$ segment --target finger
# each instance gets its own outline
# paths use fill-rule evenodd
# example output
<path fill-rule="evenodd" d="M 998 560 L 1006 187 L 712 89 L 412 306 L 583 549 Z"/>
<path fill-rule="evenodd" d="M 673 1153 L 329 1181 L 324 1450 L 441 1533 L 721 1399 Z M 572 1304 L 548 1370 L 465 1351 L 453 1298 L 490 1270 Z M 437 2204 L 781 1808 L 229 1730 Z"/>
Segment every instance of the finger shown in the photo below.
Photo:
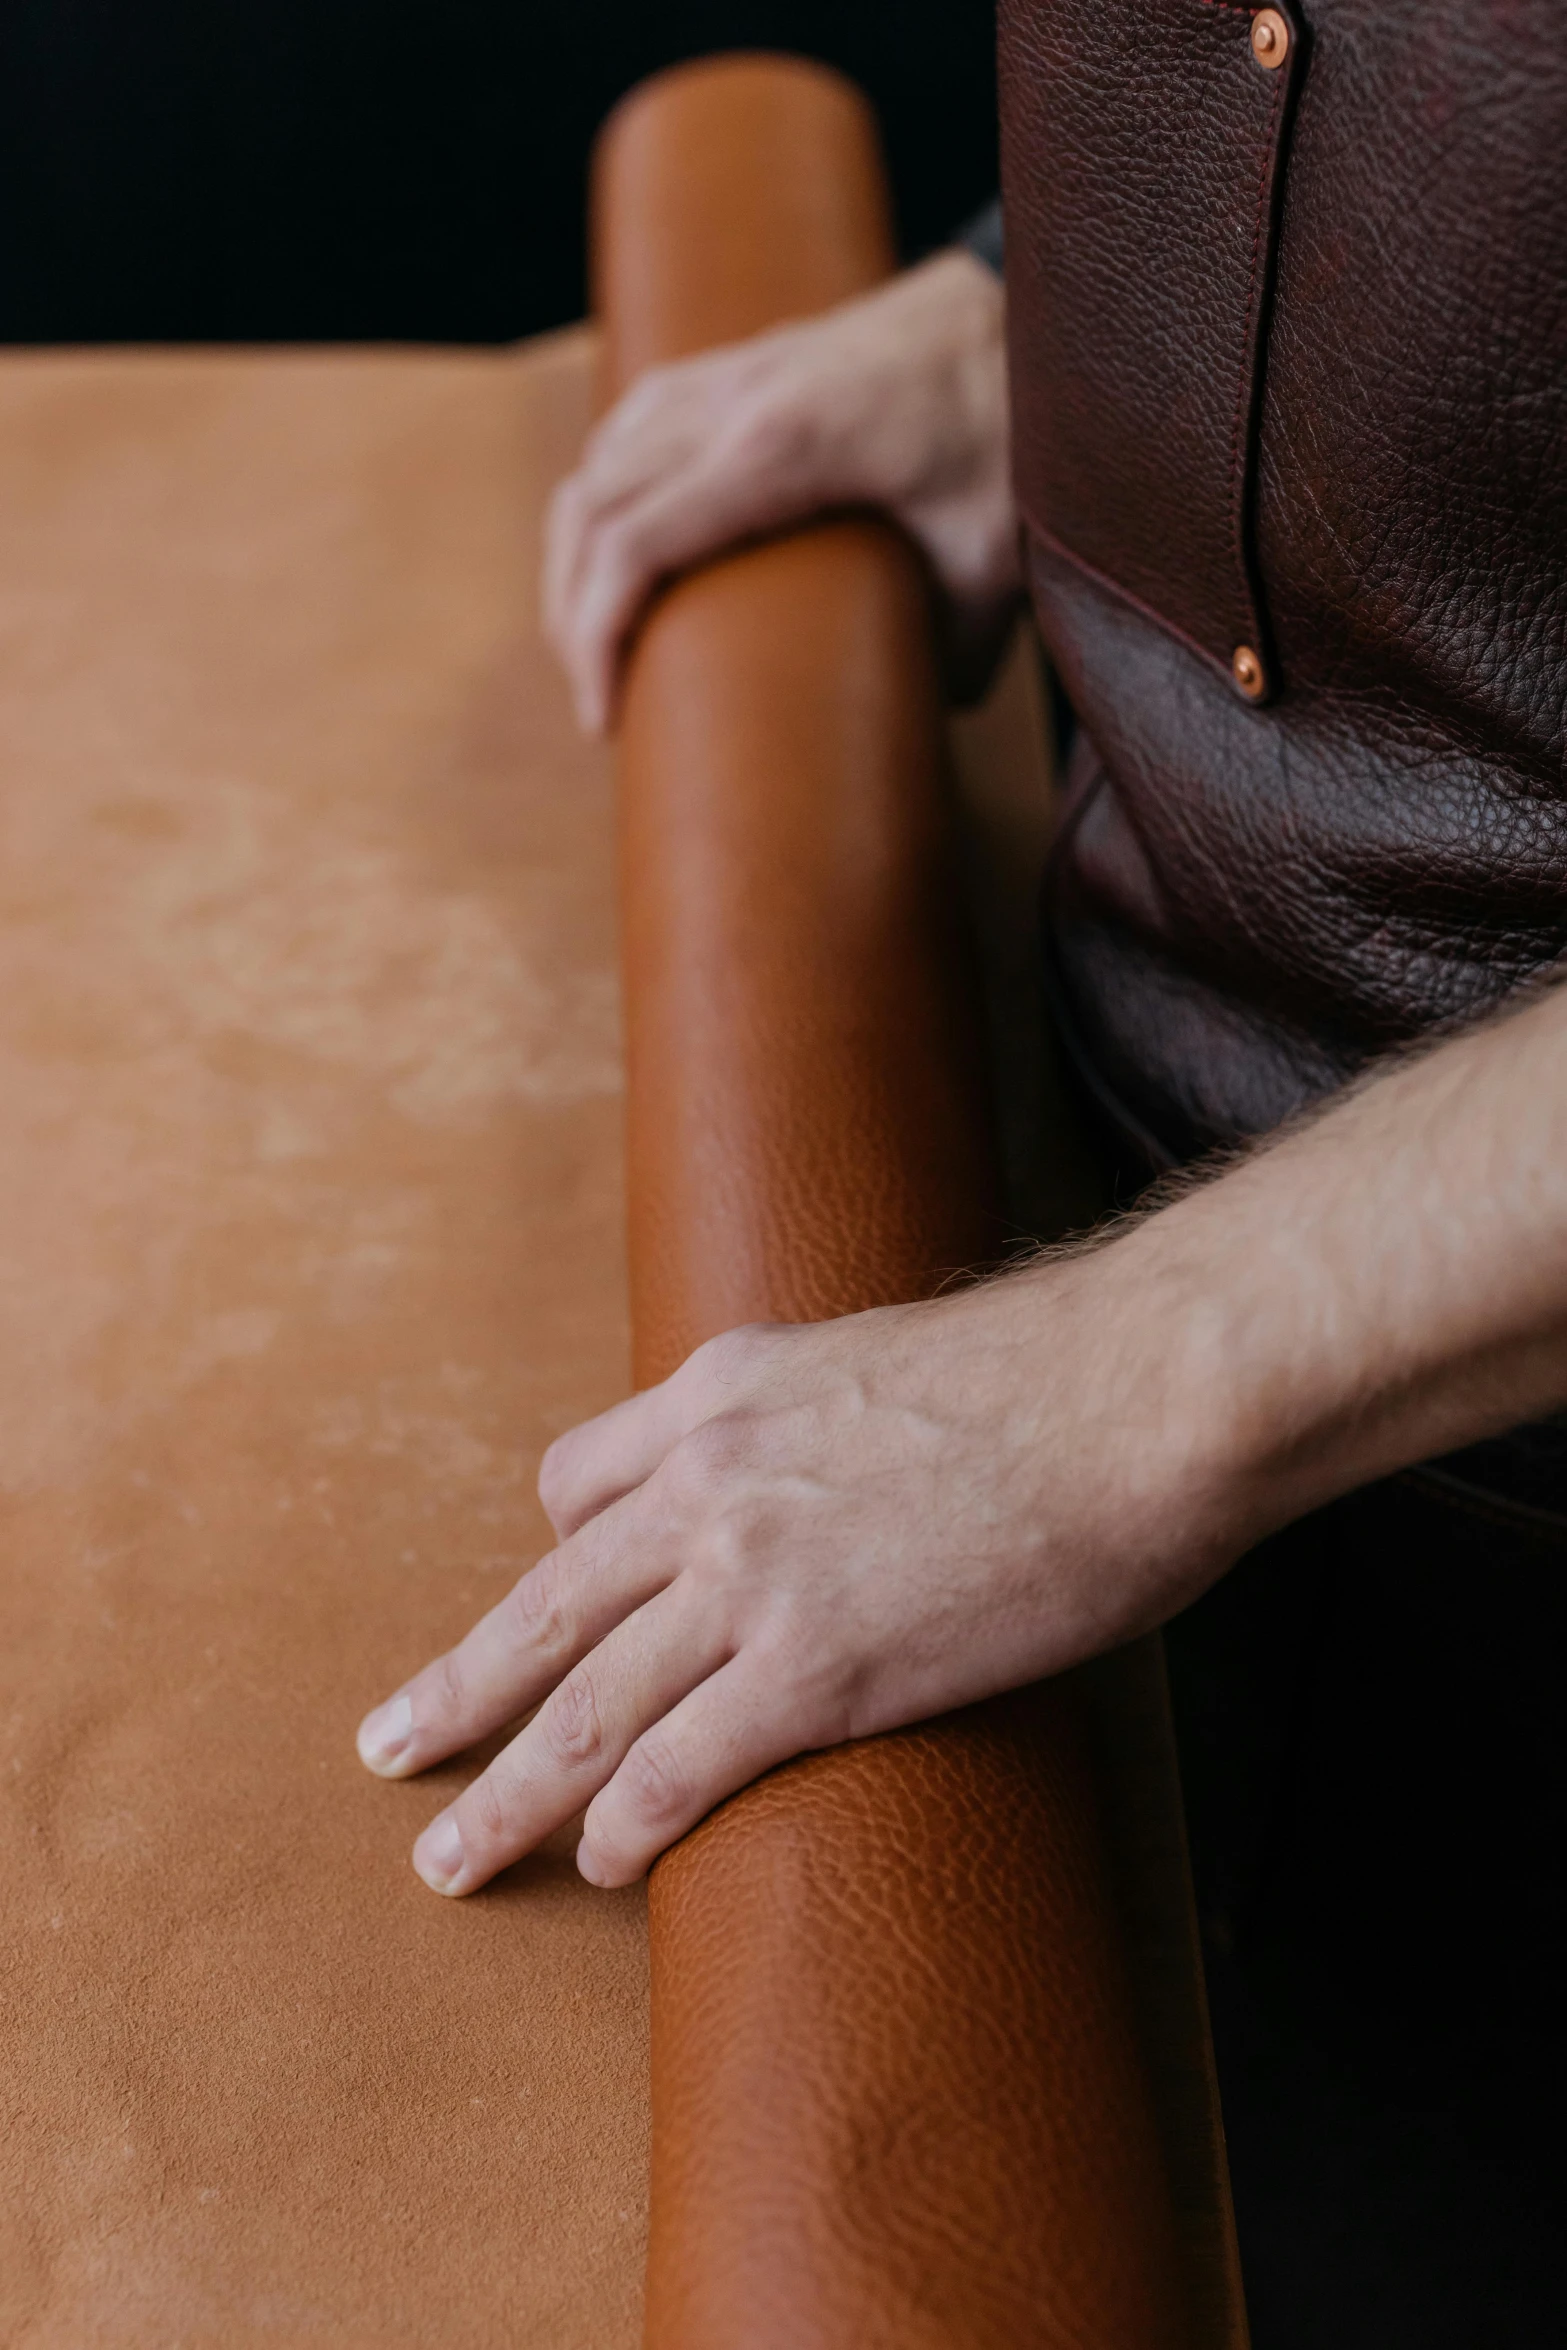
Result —
<path fill-rule="evenodd" d="M 660 484 L 679 478 L 701 447 L 667 438 L 657 445 L 639 447 L 636 471 L 620 469 L 626 477 L 611 482 L 586 462 L 556 488 L 547 510 L 542 578 L 542 615 L 545 637 L 558 652 L 564 645 L 584 559 L 594 533 L 616 513 Z"/>
<path fill-rule="evenodd" d="M 590 1882 L 610 1888 L 631 1883 L 721 1801 L 779 1763 L 815 1745 L 835 1742 L 831 1726 L 801 1714 L 787 1702 L 775 1662 L 759 1642 L 741 1651 L 643 1732 L 588 1809 L 578 1853 L 578 1868 Z"/>
<path fill-rule="evenodd" d="M 701 491 L 684 470 L 619 505 L 584 517 L 570 573 L 562 580 L 550 641 L 566 669 L 580 722 L 589 733 L 606 732 L 614 712 L 620 660 L 631 626 L 660 580 L 716 543 Z"/>
<path fill-rule="evenodd" d="M 608 650 L 610 655 L 585 669 L 576 627 L 581 585 L 597 532 L 601 531 L 615 510 L 592 497 L 587 479 L 579 472 L 560 486 L 551 502 L 546 527 L 542 588 L 543 634 L 567 673 L 578 720 L 584 731 L 595 736 L 607 731 L 619 640 Z"/>
<path fill-rule="evenodd" d="M 779 1325 L 756 1324 L 730 1331 L 696 1349 L 672 1376 L 556 1438 L 541 1462 L 538 1494 L 554 1528 L 563 1541 L 607 1507 L 645 1482 L 704 1420 L 735 1407 L 756 1375 L 777 1357 L 787 1338 Z"/>
<path fill-rule="evenodd" d="M 570 1672 L 532 1721 L 474 1783 L 426 1828 L 414 1846 L 414 1868 L 434 1890 L 451 1895 L 470 1893 L 582 1809 L 612 1775 L 639 1736 L 725 1659 L 724 1635 L 714 1615 L 701 1625 L 690 1585 L 662 1595 L 623 1624 Z"/>
<path fill-rule="evenodd" d="M 556 648 L 564 658 L 583 722 L 606 726 L 613 712 L 620 657 L 633 622 L 658 582 L 728 545 L 796 518 L 804 503 L 786 478 L 734 461 L 722 446 L 698 468 L 683 468 L 595 520 L 587 530 L 574 577 L 566 591 Z"/>
<path fill-rule="evenodd" d="M 579 567 L 589 516 L 579 472 L 561 482 L 552 495 L 546 514 L 542 571 L 542 623 L 546 641 L 559 652 L 564 642 L 564 619 L 569 608 L 571 584 Z"/>
<path fill-rule="evenodd" d="M 589 504 L 613 503 L 701 447 L 711 438 L 714 420 L 735 397 L 734 366 L 726 355 L 711 353 L 687 362 L 649 369 L 639 376 L 591 432 L 582 452 L 579 469 Z"/>
<path fill-rule="evenodd" d="M 437 1658 L 362 1722 L 357 1741 L 360 1758 L 380 1776 L 401 1778 L 419 1772 L 514 1719 L 536 1703 L 604 1636 L 670 1581 L 681 1564 L 671 1526 L 645 1507 L 636 1511 L 634 1495 L 622 1508 L 607 1510 L 539 1563 L 449 1651 Z"/>
<path fill-rule="evenodd" d="M 710 443 L 714 386 L 682 380 L 685 371 L 654 370 L 640 378 L 590 436 L 578 465 L 552 496 L 546 522 L 543 574 L 543 615 L 546 638 L 558 651 L 564 648 L 575 585 L 589 537 L 610 511 L 687 467 Z"/>
<path fill-rule="evenodd" d="M 566 1541 L 594 1518 L 645 1483 L 694 1423 L 700 1409 L 691 1383 L 678 1384 L 678 1375 L 619 1403 L 553 1441 L 542 1459 L 538 1484 L 540 1500 L 559 1538 Z"/>

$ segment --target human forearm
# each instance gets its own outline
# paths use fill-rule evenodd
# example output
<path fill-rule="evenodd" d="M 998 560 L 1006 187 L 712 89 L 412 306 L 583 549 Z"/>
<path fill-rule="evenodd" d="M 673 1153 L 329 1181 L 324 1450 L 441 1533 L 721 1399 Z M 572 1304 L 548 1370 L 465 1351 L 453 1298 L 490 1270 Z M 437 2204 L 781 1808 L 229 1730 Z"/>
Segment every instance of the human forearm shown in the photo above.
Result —
<path fill-rule="evenodd" d="M 1213 1482 L 1240 1543 L 1368 1480 L 1567 1404 L 1567 991 L 1554 991 L 1522 1010 L 1395 1066 L 1116 1242 L 1104 1269 L 1110 1287 L 1147 1285 L 1171 1318 L 1185 1314 L 1193 1356 L 1192 1407 L 1208 1417 Z"/>

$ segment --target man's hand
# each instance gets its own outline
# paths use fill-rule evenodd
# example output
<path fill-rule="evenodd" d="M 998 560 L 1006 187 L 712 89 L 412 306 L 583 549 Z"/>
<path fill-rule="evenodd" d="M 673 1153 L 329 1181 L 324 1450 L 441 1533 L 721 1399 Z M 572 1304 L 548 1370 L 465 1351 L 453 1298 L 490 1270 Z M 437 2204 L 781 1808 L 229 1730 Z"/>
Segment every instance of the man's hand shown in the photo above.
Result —
<path fill-rule="evenodd" d="M 387 1776 L 418 1772 L 537 1706 L 535 1718 L 417 1842 L 414 1865 L 437 1891 L 468 1893 L 587 1806 L 578 1865 L 596 1884 L 625 1884 L 726 1795 L 785 1757 L 925 1716 L 1058 1669 L 1162 1619 L 1222 1564 L 1173 1356 L 1134 1399 L 1119 1371 L 1135 1341 L 1135 1300 L 1117 1302 L 1093 1260 L 1061 1264 L 930 1305 L 883 1310 L 824 1325 L 743 1329 L 700 1349 L 674 1377 L 557 1441 L 545 1459 L 540 1488 L 561 1544 L 465 1637 L 362 1726 L 361 1757 Z"/>
<path fill-rule="evenodd" d="M 951 251 L 820 317 L 645 373 L 596 429 L 578 471 L 558 490 L 550 515 L 545 568 L 545 628 L 568 672 L 583 727 L 598 733 L 611 723 L 621 648 L 647 598 L 661 579 L 739 540 L 835 507 L 875 505 L 891 513 L 924 550 L 946 597 L 954 676 L 960 690 L 981 683 L 1021 587 L 1010 477 L 1002 289 L 993 274 L 966 252 Z"/>
<path fill-rule="evenodd" d="M 1063 1668 L 1171 1615 L 1267 1531 L 1370 1479 L 1567 1404 L 1567 986 L 1354 1090 L 1311 1122 L 1089 1253 L 1052 1259 L 943 1300 L 806 1326 L 741 1330 L 700 1349 L 672 1378 L 559 1440 L 546 1456 L 540 1490 L 561 1542 L 465 1639 L 365 1721 L 360 1754 L 389 1777 L 420 1771 L 537 1706 L 532 1722 L 417 1842 L 415 1866 L 441 1892 L 468 1893 L 587 1806 L 579 1863 L 595 1883 L 625 1884 L 726 1794 L 790 1755 L 925 1716 Z"/>

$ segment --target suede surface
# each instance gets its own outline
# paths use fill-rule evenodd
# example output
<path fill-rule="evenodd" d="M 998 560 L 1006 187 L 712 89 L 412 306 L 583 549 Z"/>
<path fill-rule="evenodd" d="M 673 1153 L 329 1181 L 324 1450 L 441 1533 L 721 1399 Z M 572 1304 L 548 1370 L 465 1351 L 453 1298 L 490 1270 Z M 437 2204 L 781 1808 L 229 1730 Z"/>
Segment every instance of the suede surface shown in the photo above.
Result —
<path fill-rule="evenodd" d="M 547 1440 L 628 1385 L 608 761 L 580 742 L 536 630 L 533 586 L 541 505 L 587 424 L 591 353 L 577 336 L 503 355 L 77 355 L 0 361 L 0 1477 L 5 1503 L 0 1719 L 0 2338 L 13 2350 L 244 2350 L 267 2343 L 617 2350 L 637 2339 L 647 2191 L 646 1940 L 643 1892 L 596 1893 L 575 1876 L 569 1836 L 468 1903 L 442 1903 L 414 1879 L 407 1848 L 472 1763 L 402 1786 L 371 1779 L 352 1750 L 359 1714 L 467 1626 L 549 1542 L 533 1482 Z"/>

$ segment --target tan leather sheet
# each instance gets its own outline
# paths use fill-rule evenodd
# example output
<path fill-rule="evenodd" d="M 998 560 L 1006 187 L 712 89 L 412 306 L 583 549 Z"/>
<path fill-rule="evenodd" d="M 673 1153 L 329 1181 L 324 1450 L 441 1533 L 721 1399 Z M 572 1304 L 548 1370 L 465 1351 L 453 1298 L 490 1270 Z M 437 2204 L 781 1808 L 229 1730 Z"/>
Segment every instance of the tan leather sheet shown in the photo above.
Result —
<path fill-rule="evenodd" d="M 468 1903 L 433 1900 L 405 1858 L 450 1775 L 388 1786 L 357 1768 L 351 1738 L 362 1708 L 468 1623 L 547 1541 L 532 1486 L 548 1437 L 627 1385 L 608 761 L 581 745 L 535 631 L 533 585 L 541 501 L 584 430 L 590 373 L 580 337 L 517 355 L 19 356 L 0 363 L 0 1458 L 5 1500 L 0 1706 L 0 2339 L 12 2350 L 237 2350 L 272 2343 L 615 2350 L 637 2337 L 646 2194 L 646 1943 L 642 1894 L 589 1891 L 560 1845 Z"/>

